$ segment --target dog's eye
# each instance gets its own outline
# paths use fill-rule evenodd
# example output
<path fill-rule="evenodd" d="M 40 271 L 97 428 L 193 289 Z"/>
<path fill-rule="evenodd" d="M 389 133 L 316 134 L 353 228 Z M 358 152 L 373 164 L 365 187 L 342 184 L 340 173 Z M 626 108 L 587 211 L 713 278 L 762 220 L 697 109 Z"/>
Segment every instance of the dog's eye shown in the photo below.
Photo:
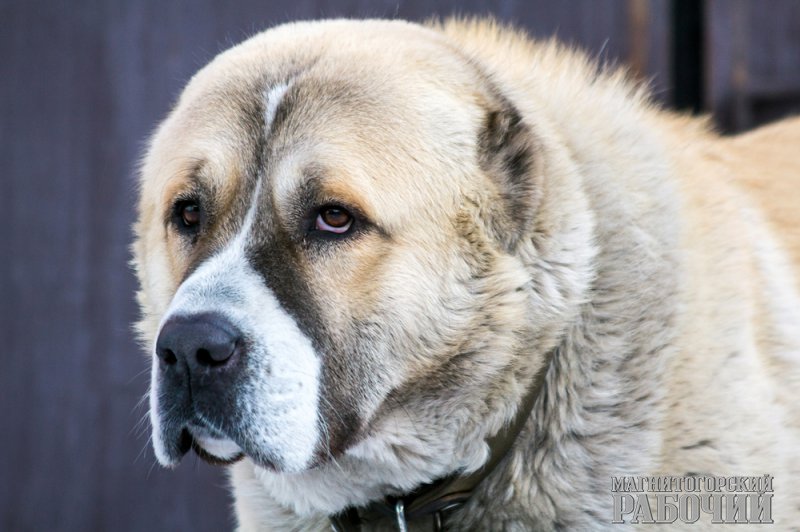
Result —
<path fill-rule="evenodd" d="M 330 232 L 340 234 L 347 232 L 351 226 L 353 221 L 352 215 L 346 210 L 340 207 L 334 206 L 330 206 L 322 209 L 317 216 L 315 224 L 315 229 L 321 231 Z"/>
<path fill-rule="evenodd" d="M 201 212 L 199 204 L 195 201 L 189 200 L 181 201 L 176 203 L 175 212 L 183 227 L 191 229 L 197 227 L 201 220 Z"/>

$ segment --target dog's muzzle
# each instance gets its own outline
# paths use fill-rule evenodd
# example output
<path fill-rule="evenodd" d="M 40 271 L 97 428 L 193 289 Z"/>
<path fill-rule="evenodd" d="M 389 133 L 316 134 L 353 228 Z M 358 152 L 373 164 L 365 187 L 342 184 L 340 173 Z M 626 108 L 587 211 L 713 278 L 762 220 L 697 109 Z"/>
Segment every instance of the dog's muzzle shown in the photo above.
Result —
<path fill-rule="evenodd" d="M 159 394 L 166 400 L 170 414 L 165 421 L 167 425 L 164 429 L 165 445 L 177 459 L 192 447 L 202 458 L 215 463 L 228 463 L 242 457 L 239 447 L 217 428 L 213 420 L 222 419 L 229 415 L 229 391 L 235 389 L 242 370 L 245 345 L 242 333 L 227 319 L 219 313 L 202 313 L 173 316 L 164 323 L 157 340 L 155 350 L 158 361 Z"/>
<path fill-rule="evenodd" d="M 313 462 L 319 441 L 318 408 L 321 361 L 311 341 L 264 283 L 263 277 L 250 267 L 239 240 L 235 240 L 228 248 L 208 259 L 179 287 L 163 319 L 154 347 L 150 400 L 154 450 L 159 461 L 166 466 L 176 465 L 189 449 L 194 448 L 202 458 L 215 462 L 229 462 L 245 455 L 259 466 L 282 471 L 303 471 Z"/>

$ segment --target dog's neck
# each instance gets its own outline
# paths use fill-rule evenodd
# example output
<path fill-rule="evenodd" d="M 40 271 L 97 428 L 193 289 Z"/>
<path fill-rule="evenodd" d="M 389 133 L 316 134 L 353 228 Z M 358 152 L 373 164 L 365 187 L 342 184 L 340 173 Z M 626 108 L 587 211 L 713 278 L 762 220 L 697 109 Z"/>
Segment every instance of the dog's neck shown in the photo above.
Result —
<path fill-rule="evenodd" d="M 518 406 L 513 421 L 487 440 L 490 452 L 489 458 L 481 468 L 467 475 L 454 474 L 432 483 L 421 486 L 406 494 L 385 498 L 360 508 L 350 507 L 331 517 L 332 528 L 337 532 L 356 532 L 361 530 L 362 524 L 372 524 L 378 521 L 393 520 L 398 531 L 405 532 L 409 521 L 427 522 L 427 529 L 441 531 L 446 514 L 465 503 L 475 488 L 494 471 L 497 466 L 507 455 L 531 414 L 535 400 L 542 388 L 545 376 L 550 360 L 550 356 L 535 377 Z"/>

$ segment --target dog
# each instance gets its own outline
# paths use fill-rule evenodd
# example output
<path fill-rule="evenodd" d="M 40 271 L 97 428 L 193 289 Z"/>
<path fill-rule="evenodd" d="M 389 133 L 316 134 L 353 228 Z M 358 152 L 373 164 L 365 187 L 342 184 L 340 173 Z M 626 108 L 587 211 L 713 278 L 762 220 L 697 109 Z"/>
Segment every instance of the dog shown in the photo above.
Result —
<path fill-rule="evenodd" d="M 694 530 L 746 516 L 702 507 L 701 521 L 691 524 L 691 502 L 648 513 L 635 488 L 636 478 L 690 481 L 759 477 L 757 517 L 785 531 L 800 524 L 800 284 L 800 119 L 790 119 L 740 136 L 720 137 L 706 120 L 661 110 L 624 71 L 600 67 L 588 56 L 553 42 L 539 42 L 492 21 L 456 20 L 419 25 L 402 21 L 336 20 L 286 24 L 266 31 L 221 54 L 192 78 L 172 111 L 153 134 L 143 161 L 133 260 L 140 284 L 138 330 L 153 361 L 149 396 L 154 452 L 161 465 L 173 467 L 190 448 L 211 463 L 228 464 L 239 530 L 447 529 L 452 530 L 601 530 L 632 522 L 668 522 Z"/>

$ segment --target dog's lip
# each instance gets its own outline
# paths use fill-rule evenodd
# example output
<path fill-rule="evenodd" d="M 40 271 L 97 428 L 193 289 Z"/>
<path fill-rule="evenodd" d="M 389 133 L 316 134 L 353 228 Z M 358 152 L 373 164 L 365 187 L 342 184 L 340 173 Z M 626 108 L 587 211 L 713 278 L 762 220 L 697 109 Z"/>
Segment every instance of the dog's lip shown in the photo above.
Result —
<path fill-rule="evenodd" d="M 239 446 L 233 441 L 223 436 L 214 433 L 206 427 L 194 424 L 190 424 L 186 429 L 192 440 L 191 447 L 200 458 L 209 463 L 216 465 L 227 465 L 232 464 L 244 458 L 245 454 Z"/>
<path fill-rule="evenodd" d="M 192 444 L 192 450 L 203 460 L 212 465 L 231 465 L 241 460 L 246 456 L 242 451 L 230 456 L 223 458 L 209 452 L 197 442 L 197 440 L 193 439 Z"/>
<path fill-rule="evenodd" d="M 230 465 L 248 457 L 257 466 L 273 471 L 278 471 L 279 468 L 272 459 L 255 449 L 248 449 L 217 429 L 211 427 L 201 419 L 196 418 L 183 426 L 180 432 L 180 452 L 181 456 L 190 450 L 194 451 L 197 456 L 207 463 L 214 465 Z"/>

